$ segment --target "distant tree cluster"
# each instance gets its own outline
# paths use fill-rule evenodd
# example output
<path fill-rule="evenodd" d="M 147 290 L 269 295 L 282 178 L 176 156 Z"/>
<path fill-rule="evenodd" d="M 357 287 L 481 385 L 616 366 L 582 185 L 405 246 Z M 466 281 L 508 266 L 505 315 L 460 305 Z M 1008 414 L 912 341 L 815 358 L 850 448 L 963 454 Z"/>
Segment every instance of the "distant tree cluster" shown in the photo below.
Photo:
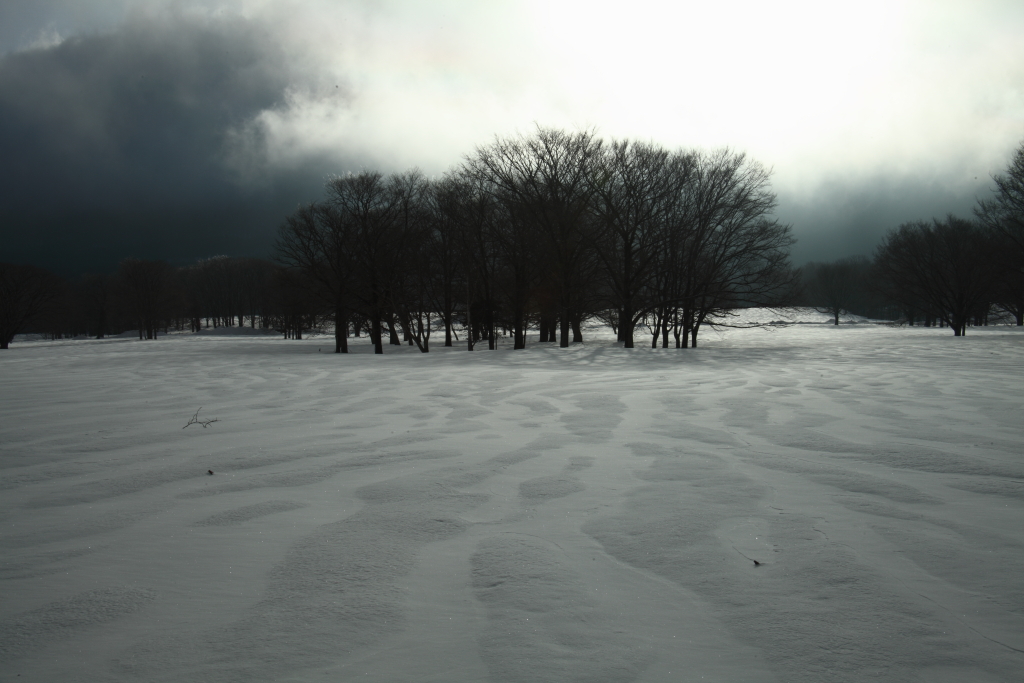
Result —
<path fill-rule="evenodd" d="M 889 231 L 876 249 L 873 260 L 859 257 L 826 263 L 811 263 L 803 268 L 803 302 L 831 315 L 838 326 L 842 312 L 885 318 L 950 327 L 958 337 L 966 333 L 967 326 L 988 324 L 991 315 L 1011 319 L 1019 326 L 1024 325 L 1024 143 L 1020 145 L 1005 173 L 994 176 L 994 198 L 978 202 L 974 221 L 950 215 L 943 219 L 909 222 Z"/>
<path fill-rule="evenodd" d="M 388 176 L 370 170 L 329 180 L 324 200 L 298 209 L 281 227 L 276 256 L 335 318 L 336 352 L 346 352 L 349 329 L 368 329 L 376 353 L 382 353 L 386 334 L 390 344 L 410 343 L 426 353 L 435 324 L 451 347 L 458 326 L 466 330 L 468 349 L 485 340 L 492 350 L 500 333 L 512 336 L 514 348 L 525 348 L 528 328 L 539 328 L 541 342 L 557 342 L 563 347 L 582 340 L 582 322 L 596 317 L 609 323 L 627 348 L 633 348 L 637 326 L 648 328 L 653 345 L 696 346 L 699 328 L 741 304 L 782 302 L 790 293 L 796 277 L 788 262 L 791 229 L 771 217 L 776 204 L 767 169 L 742 154 L 730 152 L 670 151 L 650 142 L 604 141 L 587 130 L 572 133 L 540 127 L 535 133 L 494 140 L 439 179 L 426 179 L 417 170 Z"/>
<path fill-rule="evenodd" d="M 7 349 L 15 334 L 32 324 L 40 314 L 50 308 L 62 293 L 62 281 L 47 271 L 34 266 L 0 263 L 0 349 Z"/>
<path fill-rule="evenodd" d="M 878 314 L 878 302 L 871 285 L 871 261 L 862 255 L 829 262 L 810 262 L 802 267 L 802 283 L 803 289 L 801 299 L 796 303 L 804 303 L 832 317 L 835 325 L 839 325 L 841 315 L 851 313 L 873 317 L 884 317 L 885 313 Z"/>
<path fill-rule="evenodd" d="M 219 256 L 177 269 L 164 262 L 131 258 L 123 260 L 113 275 L 89 275 L 70 283 L 40 268 L 0 263 L 0 345 L 6 349 L 17 332 L 41 333 L 56 339 L 85 335 L 100 338 L 136 329 L 140 339 L 156 339 L 161 330 L 194 331 L 211 327 L 249 326 L 280 331 L 293 338 L 323 322 L 316 303 L 304 287 L 291 281 L 289 273 L 272 262 L 262 259 Z"/>
<path fill-rule="evenodd" d="M 1005 172 L 994 176 L 995 191 L 992 199 L 981 201 L 975 211 L 978 221 L 989 233 L 993 248 L 990 254 L 991 264 L 996 274 L 992 299 L 995 303 L 1014 318 L 1018 326 L 1024 325 L 1024 141 L 1018 147 Z"/>

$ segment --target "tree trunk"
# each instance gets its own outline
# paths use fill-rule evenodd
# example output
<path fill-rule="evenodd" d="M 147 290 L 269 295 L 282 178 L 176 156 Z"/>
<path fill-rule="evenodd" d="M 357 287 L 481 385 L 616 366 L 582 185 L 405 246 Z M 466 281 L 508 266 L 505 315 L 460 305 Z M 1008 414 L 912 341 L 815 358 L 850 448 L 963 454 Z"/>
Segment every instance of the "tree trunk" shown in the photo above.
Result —
<path fill-rule="evenodd" d="M 401 341 L 399 338 L 393 314 L 389 313 L 387 317 L 387 320 L 389 332 L 389 344 L 401 346 Z"/>
<path fill-rule="evenodd" d="M 348 353 L 347 336 L 348 338 L 348 318 L 347 313 L 344 308 L 337 306 L 335 312 L 335 353 Z"/>
<path fill-rule="evenodd" d="M 513 350 L 526 348 L 526 332 L 524 324 L 525 315 L 521 307 L 517 305 L 514 315 L 513 326 L 513 333 L 514 339 Z"/>
<path fill-rule="evenodd" d="M 690 348 L 690 336 L 693 324 L 693 311 L 691 307 L 687 305 L 683 309 L 682 338 L 682 348 Z"/>
<path fill-rule="evenodd" d="M 566 348 L 570 346 L 569 336 L 571 325 L 568 306 L 563 306 L 561 313 L 561 322 L 560 339 L 559 344 L 560 348 Z"/>
<path fill-rule="evenodd" d="M 485 324 L 486 324 L 488 340 L 488 350 L 496 350 L 496 338 L 493 306 L 488 298 L 486 305 Z"/>
<path fill-rule="evenodd" d="M 382 326 L 379 313 L 373 315 L 371 322 L 371 340 L 374 346 L 374 354 L 383 354 L 382 333 Z"/>
<path fill-rule="evenodd" d="M 466 326 L 467 348 L 468 351 L 474 351 L 474 339 L 471 310 L 472 308 L 468 280 L 467 283 L 466 312 Z"/>
<path fill-rule="evenodd" d="M 431 318 L 430 313 L 426 313 L 426 317 L 425 326 L 421 317 L 417 317 L 418 325 L 417 338 L 422 338 L 423 341 L 420 347 L 421 352 L 425 353 L 429 352 L 429 340 L 431 328 Z"/>
<path fill-rule="evenodd" d="M 699 328 L 703 321 L 705 316 L 706 312 L 698 314 L 693 322 L 693 326 L 691 332 L 691 347 L 696 349 L 697 345 L 697 339 Z"/>

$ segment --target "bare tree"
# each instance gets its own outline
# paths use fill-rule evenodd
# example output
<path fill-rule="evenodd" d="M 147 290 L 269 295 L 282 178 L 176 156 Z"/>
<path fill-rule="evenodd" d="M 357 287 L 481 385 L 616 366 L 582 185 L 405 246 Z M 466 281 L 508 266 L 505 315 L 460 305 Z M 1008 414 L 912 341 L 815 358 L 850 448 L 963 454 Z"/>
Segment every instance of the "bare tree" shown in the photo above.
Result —
<path fill-rule="evenodd" d="M 15 335 L 22 331 L 54 302 L 61 291 L 59 278 L 46 270 L 34 266 L 0 263 L 0 349 L 8 349 Z"/>
<path fill-rule="evenodd" d="M 86 322 L 86 331 L 101 340 L 109 331 L 112 304 L 111 297 L 112 282 L 110 276 L 93 274 L 84 276 L 78 287 L 78 292 Z"/>
<path fill-rule="evenodd" d="M 428 201 L 430 191 L 429 184 L 417 169 L 405 173 L 392 175 L 388 180 L 395 202 L 395 216 L 391 228 L 393 248 L 392 256 L 391 281 L 387 289 L 389 307 L 403 329 L 406 341 L 411 345 L 415 344 L 421 352 L 429 352 L 429 340 L 432 329 L 432 316 L 431 303 L 433 299 L 431 288 L 434 283 L 430 245 L 431 239 L 431 225 Z"/>
<path fill-rule="evenodd" d="M 602 141 L 591 131 L 579 131 L 571 134 L 559 130 L 539 127 L 533 135 L 498 139 L 487 147 L 479 148 L 465 163 L 466 173 L 479 181 L 498 202 L 517 211 L 519 221 L 534 226 L 544 241 L 558 291 L 561 325 L 560 347 L 568 347 L 575 295 L 581 285 L 582 267 L 593 244 L 586 224 L 592 219 L 591 200 L 594 190 L 591 179 L 602 152 Z"/>
<path fill-rule="evenodd" d="M 662 246 L 663 228 L 667 221 L 669 208 L 682 194 L 688 179 L 691 156 L 685 154 L 675 155 L 653 144 L 627 141 L 611 142 L 592 177 L 594 189 L 593 207 L 598 219 L 598 253 L 605 269 L 609 289 L 619 314 L 617 324 L 619 340 L 624 342 L 625 348 L 634 348 L 633 333 L 635 324 L 646 312 L 639 299 L 649 285 Z"/>
<path fill-rule="evenodd" d="M 355 264 L 353 253 L 353 224 L 343 207 L 336 207 L 333 202 L 302 207 L 285 220 L 280 229 L 276 249 L 278 260 L 284 265 L 301 270 L 313 284 L 318 295 L 334 315 L 335 339 L 335 353 L 348 353 L 347 339 L 352 296 L 351 291 Z M 328 184 L 329 197 L 336 197 L 335 180 Z"/>
<path fill-rule="evenodd" d="M 441 317 L 445 330 L 444 346 L 451 347 L 455 312 L 458 297 L 456 292 L 457 280 L 464 270 L 460 250 L 460 228 L 462 201 L 469 188 L 452 173 L 442 179 L 431 183 L 425 197 L 428 225 L 426 247 L 429 251 L 434 281 L 426 293 L 431 299 L 432 307 Z"/>
<path fill-rule="evenodd" d="M 976 215 L 982 223 L 996 231 L 999 246 L 995 253 L 995 264 L 1002 272 L 995 296 L 1000 305 L 1013 315 L 1018 326 L 1024 325 L 1024 141 L 1018 147 L 1004 174 L 993 175 L 995 189 L 993 199 L 980 201 L 975 210 Z"/>
<path fill-rule="evenodd" d="M 156 339 L 158 329 L 166 319 L 170 292 L 170 282 L 172 269 L 166 262 L 142 260 L 135 258 L 128 258 L 120 262 L 118 270 L 118 279 L 125 307 L 131 317 L 137 324 L 140 339 Z"/>
<path fill-rule="evenodd" d="M 880 284 L 891 298 L 902 303 L 923 306 L 929 314 L 949 325 L 957 336 L 963 336 L 973 315 L 988 308 L 993 292 L 995 273 L 991 266 L 992 250 L 991 234 L 975 223 L 951 215 L 942 221 L 905 223 L 887 234 L 875 251 L 874 272 Z"/>
<path fill-rule="evenodd" d="M 250 320 L 250 326 L 255 329 L 257 325 L 257 318 L 259 318 L 261 327 L 268 327 L 270 307 L 270 298 L 275 266 L 269 261 L 258 258 L 238 258 L 239 284 L 243 309 L 249 312 Z"/>
<path fill-rule="evenodd" d="M 460 243 L 464 272 L 467 349 L 473 350 L 477 341 L 487 339 L 489 351 L 496 349 L 497 277 L 501 255 L 500 244 L 512 248 L 516 240 L 515 230 L 521 225 L 513 220 L 508 203 L 497 201 L 495 197 L 484 189 L 478 178 L 466 177 L 463 186 L 466 191 L 460 204 Z"/>
<path fill-rule="evenodd" d="M 976 210 L 977 217 L 985 224 L 1003 233 L 1018 250 L 1024 253 L 1024 141 L 1018 147 L 1004 174 L 993 175 L 995 186 L 995 195 L 993 199 L 980 201 Z"/>
<path fill-rule="evenodd" d="M 396 241 L 394 228 L 400 209 L 400 203 L 394 187 L 381 173 L 366 171 L 332 179 L 328 184 L 329 203 L 346 225 L 354 272 L 352 294 L 361 314 L 370 321 L 371 337 L 375 354 L 383 353 L 382 332 L 386 316 L 394 338 L 394 327 L 389 308 L 389 290 L 397 251 L 402 245 Z"/>
<path fill-rule="evenodd" d="M 835 325 L 839 325 L 841 313 L 849 313 L 863 303 L 866 295 L 866 284 L 865 279 L 870 268 L 870 262 L 864 257 L 851 257 L 830 262 L 808 264 L 805 268 L 805 295 L 810 303 L 817 311 L 831 315 Z"/>
<path fill-rule="evenodd" d="M 698 332 L 702 324 L 712 321 L 734 307 L 745 305 L 774 305 L 788 298 L 796 284 L 797 274 L 789 265 L 789 249 L 794 242 L 790 227 L 771 217 L 777 204 L 770 182 L 771 171 L 761 164 L 729 149 L 721 149 L 713 152 L 696 154 L 686 201 L 680 204 L 680 216 L 676 220 L 685 224 L 684 237 L 680 240 L 683 250 L 677 265 L 683 270 L 677 280 L 682 288 L 678 293 L 683 339 L 696 346 Z"/>

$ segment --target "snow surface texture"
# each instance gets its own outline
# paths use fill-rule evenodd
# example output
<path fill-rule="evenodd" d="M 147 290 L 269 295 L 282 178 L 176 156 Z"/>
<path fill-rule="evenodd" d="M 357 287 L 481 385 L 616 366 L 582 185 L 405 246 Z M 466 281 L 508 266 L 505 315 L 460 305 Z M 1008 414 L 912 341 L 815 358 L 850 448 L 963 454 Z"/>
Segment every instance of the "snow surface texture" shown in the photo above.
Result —
<path fill-rule="evenodd" d="M 1024 335 L 1012 328 L 971 329 L 964 339 L 940 329 L 813 324 L 778 329 L 708 332 L 697 350 L 625 350 L 604 339 L 564 349 L 534 343 L 526 351 L 390 348 L 374 357 L 365 339 L 352 341 L 355 354 L 333 356 L 329 337 L 290 341 L 254 336 L 174 335 L 154 341 L 16 342 L 0 363 L 0 680 L 39 681 L 865 681 L 1019 681 L 1024 667 Z M 182 428 L 199 407 L 211 426 Z"/>

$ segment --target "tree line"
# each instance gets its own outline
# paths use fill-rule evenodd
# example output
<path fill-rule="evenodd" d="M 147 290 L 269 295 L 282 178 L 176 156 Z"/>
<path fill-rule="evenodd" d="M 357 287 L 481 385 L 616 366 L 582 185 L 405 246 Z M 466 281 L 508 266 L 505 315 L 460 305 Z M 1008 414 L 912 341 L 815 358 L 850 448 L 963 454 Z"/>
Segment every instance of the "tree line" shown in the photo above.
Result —
<path fill-rule="evenodd" d="M 646 329 L 652 346 L 696 346 L 700 327 L 744 304 L 783 304 L 798 278 L 787 260 L 792 231 L 771 216 L 776 204 L 768 169 L 743 154 L 730 151 L 668 150 L 652 142 L 604 141 L 592 132 L 538 128 L 534 133 L 503 138 L 480 148 L 440 178 L 428 179 L 415 170 L 387 175 L 371 170 L 330 179 L 323 200 L 298 208 L 281 226 L 273 262 L 218 258 L 176 270 L 161 262 L 127 259 L 113 276 L 91 276 L 71 288 L 26 267 L 4 266 L 2 277 L 34 281 L 50 300 L 46 315 L 35 317 L 34 327 L 55 336 L 84 333 L 100 337 L 114 329 L 137 329 L 141 338 L 155 338 L 160 328 L 197 329 L 202 323 L 231 324 L 235 320 L 277 328 L 294 337 L 325 318 L 334 324 L 337 352 L 346 352 L 349 334 L 369 333 L 376 353 L 382 353 L 385 336 L 390 344 L 409 343 L 429 352 L 432 333 L 444 331 L 444 345 L 451 346 L 462 329 L 468 349 L 484 341 L 493 350 L 500 335 L 512 336 L 514 349 L 525 348 L 528 328 L 539 329 L 541 342 L 581 342 L 583 322 L 596 317 L 610 324 L 626 347 L 633 347 L 638 329 Z M 5 324 L 0 336 L 9 340 L 25 319 Z"/>
<path fill-rule="evenodd" d="M 632 348 L 640 325 L 649 331 L 652 346 L 696 346 L 700 327 L 742 304 L 780 304 L 790 295 L 797 278 L 787 259 L 792 231 L 771 216 L 776 205 L 768 169 L 746 156 L 726 149 L 714 151 L 670 150 L 646 141 L 604 141 L 591 132 L 539 128 L 532 134 L 499 139 L 480 148 L 441 178 L 427 179 L 416 170 L 388 175 L 369 170 L 329 180 L 324 200 L 299 208 L 280 229 L 277 259 L 308 284 L 322 306 L 333 314 L 337 352 L 347 352 L 347 333 L 355 321 L 366 325 L 376 353 L 383 353 L 385 333 L 392 344 L 407 341 L 427 353 L 433 329 L 444 333 L 444 344 L 451 347 L 456 326 L 465 327 L 467 348 L 484 341 L 493 350 L 499 333 L 511 336 L 515 350 L 526 347 L 528 328 L 538 328 L 541 342 L 557 342 L 563 347 L 582 340 L 582 322 L 596 317 L 609 323 L 627 348 Z"/>
<path fill-rule="evenodd" d="M 123 260 L 114 274 L 89 274 L 71 283 L 35 266 L 0 264 L 0 291 L 4 302 L 0 309 L 0 348 L 6 348 L 17 332 L 28 331 L 45 334 L 53 339 L 70 338 L 81 335 L 102 338 L 132 330 L 142 339 L 156 339 L 161 332 L 189 330 L 195 332 L 205 327 L 244 326 L 279 329 L 292 335 L 317 323 L 312 317 L 315 307 L 296 284 L 290 282 L 280 267 L 265 259 L 218 256 L 184 267 L 175 268 L 163 261 L 130 258 Z M 300 324 L 295 323 L 296 314 L 303 318 Z"/>
<path fill-rule="evenodd" d="M 426 178 L 417 170 L 388 174 L 370 170 L 329 179 L 322 200 L 300 207 L 281 224 L 273 259 L 213 257 L 179 269 L 160 261 L 125 259 L 113 275 L 89 275 L 72 284 L 36 267 L 0 264 L 0 346 L 6 348 L 16 332 L 30 329 L 56 338 L 83 334 L 98 337 L 136 329 L 141 339 L 155 339 L 160 331 L 248 325 L 297 337 L 318 326 L 334 327 L 336 352 L 347 352 L 349 335 L 369 334 L 377 354 L 388 344 L 410 344 L 427 353 L 433 334 L 443 334 L 445 347 L 462 340 L 470 350 L 484 341 L 491 350 L 507 334 L 516 350 L 526 346 L 528 329 L 538 330 L 540 342 L 581 342 L 583 322 L 596 319 L 610 325 L 627 349 L 645 334 L 652 346 L 696 347 L 699 330 L 745 305 L 810 305 L 830 314 L 837 325 L 843 312 L 949 326 L 959 336 L 971 324 L 984 324 L 993 311 L 1024 325 L 1024 143 L 1005 172 L 995 176 L 994 198 L 980 202 L 972 220 L 953 217 L 906 223 L 888 232 L 872 256 L 790 267 L 791 228 L 772 217 L 776 204 L 768 168 L 732 150 L 670 150 L 651 142 L 601 139 L 592 132 L 539 128 L 531 134 L 499 138 L 477 149 L 440 178 Z"/>
<path fill-rule="evenodd" d="M 802 270 L 803 290 L 800 302 L 832 315 L 836 326 L 843 311 L 878 318 L 949 327 L 956 336 L 963 336 L 970 325 L 987 325 L 992 316 L 1024 327 L 1024 143 L 1020 144 L 1005 172 L 995 175 L 993 198 L 978 201 L 972 220 L 955 216 L 907 222 L 889 231 L 876 248 L 872 259 L 856 257 L 829 262 L 807 264 Z"/>

